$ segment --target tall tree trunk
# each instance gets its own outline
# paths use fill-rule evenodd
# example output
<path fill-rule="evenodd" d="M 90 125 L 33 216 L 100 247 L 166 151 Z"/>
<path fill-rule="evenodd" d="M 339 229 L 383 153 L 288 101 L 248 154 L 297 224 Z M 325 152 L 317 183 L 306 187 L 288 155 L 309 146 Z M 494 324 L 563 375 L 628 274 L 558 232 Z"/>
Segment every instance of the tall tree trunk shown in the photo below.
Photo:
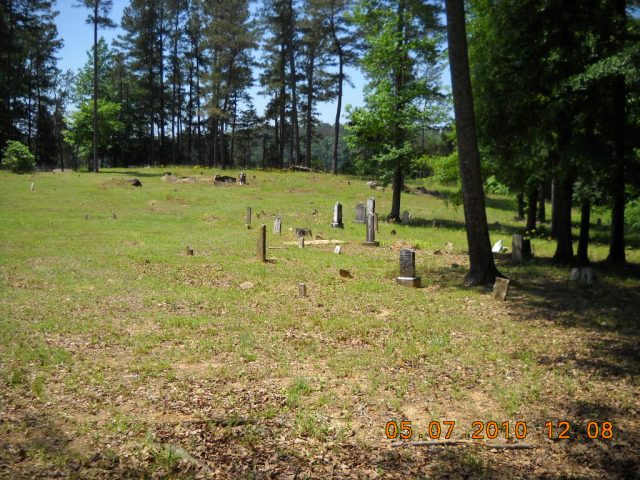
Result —
<path fill-rule="evenodd" d="M 465 285 L 473 285 L 493 283 L 498 273 L 493 260 L 486 215 L 476 131 L 474 110 L 468 60 L 464 5 L 464 0 L 446 0 L 446 8 L 449 55 L 456 127 L 458 138 L 458 150 L 462 187 L 464 212 L 470 260 L 470 270 L 465 279 Z"/>
<path fill-rule="evenodd" d="M 94 28 L 94 50 L 93 61 L 94 65 L 93 78 L 93 172 L 97 173 L 99 172 L 98 149 L 98 136 L 99 138 L 98 129 L 98 18 L 99 0 L 94 0 L 94 16 L 93 20 Z"/>
<path fill-rule="evenodd" d="M 291 150 L 291 162 L 296 165 L 300 165 L 300 155 L 301 157 L 297 99 L 297 85 L 295 59 L 295 47 L 294 43 L 295 27 L 295 14 L 293 4 L 293 0 L 288 0 L 288 4 L 290 25 L 290 30 L 288 38 L 289 48 L 289 61 L 291 97 L 291 123 L 292 127 Z"/>
<path fill-rule="evenodd" d="M 553 239 L 557 238 L 558 232 L 558 214 L 557 183 L 554 177 L 551 182 L 551 222 L 550 235 Z"/>
<path fill-rule="evenodd" d="M 166 141 L 165 134 L 166 116 L 165 105 L 164 68 L 164 0 L 160 0 L 160 4 L 159 23 L 160 21 L 159 38 L 159 77 L 160 82 L 159 89 L 160 110 L 159 115 L 160 161 L 163 166 L 166 162 Z"/>
<path fill-rule="evenodd" d="M 314 75 L 314 70 L 315 56 L 313 51 L 310 55 L 307 71 L 307 98 L 306 117 L 305 124 L 306 122 L 305 141 L 305 166 L 310 168 L 313 127 L 312 125 L 313 119 L 313 95 L 314 91 L 313 87 Z"/>
<path fill-rule="evenodd" d="M 337 175 L 338 169 L 338 147 L 340 127 L 340 122 L 342 98 L 344 75 L 343 71 L 344 67 L 344 55 L 341 46 L 338 44 L 338 55 L 339 63 L 338 82 L 337 107 L 334 128 L 334 140 L 332 156 L 332 172 Z"/>
<path fill-rule="evenodd" d="M 536 230 L 536 221 L 537 201 L 538 193 L 537 189 L 533 189 L 528 195 L 527 215 L 526 230 L 529 232 Z"/>
<path fill-rule="evenodd" d="M 545 199 L 545 187 L 544 183 L 539 184 L 538 199 L 538 205 L 537 218 L 538 222 L 542 223 L 546 222 Z"/>
<path fill-rule="evenodd" d="M 524 193 L 523 191 L 519 191 L 516 196 L 517 204 L 517 216 L 518 220 L 520 220 L 524 219 L 525 215 L 525 208 Z"/>
<path fill-rule="evenodd" d="M 280 168 L 284 168 L 285 148 L 285 106 L 286 84 L 286 73 L 285 69 L 286 61 L 286 51 L 285 46 L 283 43 L 280 47 L 280 77 L 279 106 L 279 117 L 280 115 L 279 124 L 280 128 L 279 135 L 279 158 Z"/>
<path fill-rule="evenodd" d="M 574 260 L 571 214 L 573 187 L 573 179 L 567 177 L 562 179 L 556 179 L 554 200 L 556 204 L 554 213 L 557 231 L 556 242 L 556 250 L 553 258 L 554 262 L 565 264 L 572 264 Z"/>
<path fill-rule="evenodd" d="M 401 193 L 403 185 L 403 176 L 402 167 L 400 164 L 396 166 L 394 173 L 392 187 L 392 203 L 391 210 L 387 217 L 388 220 L 398 220 L 400 217 L 400 201 Z"/>
<path fill-rule="evenodd" d="M 581 201 L 581 216 L 579 238 L 577 254 L 576 258 L 578 265 L 589 265 L 588 250 L 589 240 L 590 220 L 591 204 L 590 199 L 586 198 Z"/>

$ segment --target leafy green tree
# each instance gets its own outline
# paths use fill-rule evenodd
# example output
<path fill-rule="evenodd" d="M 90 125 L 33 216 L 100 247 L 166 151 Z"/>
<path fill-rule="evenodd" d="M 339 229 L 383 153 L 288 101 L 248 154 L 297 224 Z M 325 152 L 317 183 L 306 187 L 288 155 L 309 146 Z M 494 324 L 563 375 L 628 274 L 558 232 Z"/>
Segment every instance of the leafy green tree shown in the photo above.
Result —
<path fill-rule="evenodd" d="M 437 96 L 441 37 L 436 7 L 410 0 L 382 1 L 365 0 L 355 9 L 354 20 L 360 30 L 364 45 L 364 55 L 360 63 L 369 80 L 365 88 L 365 106 L 349 111 L 349 135 L 350 147 L 357 152 L 361 162 L 371 162 L 364 169 L 377 175 L 386 183 L 392 182 L 393 188 L 392 204 L 388 219 L 400 220 L 400 199 L 404 178 L 416 154 L 412 140 L 425 113 L 419 106 L 423 99 Z"/>
<path fill-rule="evenodd" d="M 93 149 L 93 141 L 96 137 L 93 131 L 95 125 L 92 102 L 85 101 L 77 111 L 72 112 L 67 121 L 69 128 L 63 132 L 65 141 L 71 146 L 80 158 L 88 160 L 92 155 Z M 113 153 L 117 148 L 116 139 L 118 134 L 124 129 L 124 125 L 119 118 L 120 108 L 119 104 L 99 99 L 98 104 L 98 113 L 101 119 L 98 125 L 100 131 L 97 137 L 100 142 L 98 146 L 98 153 L 109 158 L 113 158 Z"/>
<path fill-rule="evenodd" d="M 27 146 L 18 141 L 8 141 L 5 149 L 3 153 L 2 164 L 3 167 L 9 169 L 15 173 L 26 173 L 32 171 L 35 166 L 35 156 L 32 154 Z"/>

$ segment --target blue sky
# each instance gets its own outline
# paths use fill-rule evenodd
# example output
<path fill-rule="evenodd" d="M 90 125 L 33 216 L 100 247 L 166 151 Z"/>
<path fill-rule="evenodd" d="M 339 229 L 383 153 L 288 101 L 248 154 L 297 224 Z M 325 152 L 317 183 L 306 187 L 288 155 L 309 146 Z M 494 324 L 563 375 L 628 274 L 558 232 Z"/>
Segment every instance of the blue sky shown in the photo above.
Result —
<path fill-rule="evenodd" d="M 56 22 L 59 34 L 65 43 L 59 54 L 59 68 L 63 71 L 70 69 L 75 72 L 87 62 L 87 51 L 92 47 L 93 37 L 93 31 L 91 25 L 85 23 L 89 13 L 89 9 L 74 7 L 76 0 L 58 0 L 56 8 L 59 12 Z M 362 92 L 365 80 L 361 72 L 355 69 L 348 69 L 347 72 L 354 87 L 345 83 L 344 89 L 343 106 L 341 120 L 345 119 L 345 106 L 350 104 L 356 106 L 363 105 L 363 96 Z M 336 106 L 336 102 L 326 102 L 318 105 L 318 112 L 321 120 L 330 124 L 334 123 Z M 111 17 L 118 25 L 121 19 L 123 10 L 130 0 L 113 0 L 113 8 Z M 268 100 L 258 95 L 259 86 L 255 86 L 251 90 L 255 107 L 261 115 Z M 99 33 L 110 43 L 120 32 L 119 28 L 103 30 Z M 448 84 L 448 70 L 442 79 Z"/>

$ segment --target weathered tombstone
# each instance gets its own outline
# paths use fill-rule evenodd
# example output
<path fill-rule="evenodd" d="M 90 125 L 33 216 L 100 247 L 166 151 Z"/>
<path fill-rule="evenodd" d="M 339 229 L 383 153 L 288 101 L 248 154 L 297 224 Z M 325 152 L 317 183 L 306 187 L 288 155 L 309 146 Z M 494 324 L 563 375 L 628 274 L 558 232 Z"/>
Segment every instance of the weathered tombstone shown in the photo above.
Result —
<path fill-rule="evenodd" d="M 31 185 L 30 189 L 32 193 L 35 189 L 35 183 L 32 182 Z"/>
<path fill-rule="evenodd" d="M 299 238 L 298 236 L 298 244 L 299 248 L 304 248 L 305 242 L 305 238 L 304 236 L 300 236 Z"/>
<path fill-rule="evenodd" d="M 246 211 L 245 220 L 245 225 L 250 225 L 251 223 L 251 207 L 247 207 Z"/>
<path fill-rule="evenodd" d="M 266 225 L 262 224 L 260 228 L 258 237 L 257 242 L 257 251 L 256 255 L 258 261 L 262 262 L 266 262 Z"/>
<path fill-rule="evenodd" d="M 496 277 L 493 289 L 493 294 L 494 298 L 503 301 L 505 300 L 508 292 L 510 281 L 509 279 Z"/>
<path fill-rule="evenodd" d="M 299 283 L 298 286 L 298 291 L 299 297 L 303 298 L 306 297 L 306 285 L 303 283 Z"/>
<path fill-rule="evenodd" d="M 312 232 L 311 229 L 296 227 L 295 229 L 295 233 L 296 237 L 299 237 L 312 236 Z"/>
<path fill-rule="evenodd" d="M 400 251 L 399 259 L 400 265 L 400 276 L 396 280 L 399 285 L 417 288 L 421 288 L 421 279 L 414 274 L 416 274 L 415 263 L 415 250 L 404 249 Z"/>
<path fill-rule="evenodd" d="M 379 224 L 378 213 L 375 213 L 374 218 L 375 230 L 377 234 L 379 231 Z"/>
<path fill-rule="evenodd" d="M 280 235 L 281 233 L 281 224 L 282 226 L 281 217 L 279 216 L 277 216 L 274 221 L 273 228 L 273 233 L 276 234 Z"/>
<path fill-rule="evenodd" d="M 370 196 L 367 200 L 366 209 L 366 217 L 367 219 L 370 213 L 375 213 L 375 198 Z"/>
<path fill-rule="evenodd" d="M 246 174 L 245 172 L 241 172 L 239 175 L 239 184 L 241 185 L 245 185 L 246 183 Z"/>
<path fill-rule="evenodd" d="M 187 246 L 186 249 L 186 254 L 189 256 L 194 256 L 194 250 L 189 246 Z"/>
<path fill-rule="evenodd" d="M 368 219 L 366 223 L 366 240 L 362 245 L 369 246 L 379 246 L 379 242 L 375 240 L 375 214 L 370 213 Z"/>
<path fill-rule="evenodd" d="M 336 246 L 334 250 L 334 254 L 340 254 L 341 252 L 341 247 L 340 245 L 336 245 Z"/>
<path fill-rule="evenodd" d="M 572 268 L 570 276 L 570 282 L 576 282 L 580 284 L 589 286 L 595 284 L 595 275 L 593 269 L 590 267 L 581 267 L 579 268 Z"/>
<path fill-rule="evenodd" d="M 409 225 L 410 221 L 410 217 L 409 212 L 405 210 L 402 214 L 402 218 L 401 221 L 402 225 Z"/>
<path fill-rule="evenodd" d="M 342 207 L 341 203 L 337 202 L 334 206 L 333 219 L 332 224 L 332 228 L 342 228 L 344 227 L 342 219 Z"/>
<path fill-rule="evenodd" d="M 433 220 L 433 223 L 432 224 L 433 228 L 440 228 L 440 224 L 437 220 Z"/>
<path fill-rule="evenodd" d="M 359 202 L 356 206 L 356 213 L 354 222 L 357 223 L 365 223 L 366 221 L 366 208 L 364 204 Z"/>
<path fill-rule="evenodd" d="M 513 234 L 512 239 L 512 261 L 515 263 L 520 263 L 531 258 L 531 244 L 529 239 L 524 239 L 523 234 Z"/>

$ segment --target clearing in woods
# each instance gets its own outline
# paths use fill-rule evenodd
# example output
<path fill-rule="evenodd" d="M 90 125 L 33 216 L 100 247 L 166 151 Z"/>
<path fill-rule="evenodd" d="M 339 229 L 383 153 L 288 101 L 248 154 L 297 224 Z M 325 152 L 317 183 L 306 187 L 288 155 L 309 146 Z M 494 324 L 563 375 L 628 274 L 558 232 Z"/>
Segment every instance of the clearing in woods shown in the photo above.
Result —
<path fill-rule="evenodd" d="M 248 185 L 213 186 L 211 170 L 181 168 L 173 173 L 197 178 L 179 183 L 163 182 L 161 169 L 105 170 L 98 175 L 83 173 L 0 174 L 0 476 L 11 478 L 63 476 L 81 478 L 151 477 L 194 478 L 533 478 L 545 477 L 620 478 L 637 476 L 640 464 L 638 308 L 640 304 L 640 282 L 634 268 L 614 272 L 597 265 L 598 285 L 581 289 L 568 283 L 569 269 L 547 264 L 555 245 L 541 232 L 532 242 L 536 259 L 523 266 L 512 265 L 506 255 L 499 255 L 498 268 L 513 280 L 506 302 L 495 301 L 488 290 L 461 287 L 467 261 L 462 212 L 444 204 L 448 188 L 422 182 L 411 184 L 412 193 L 402 194 L 402 209 L 411 212 L 412 225 L 379 223 L 378 248 L 364 247 L 365 226 L 353 222 L 356 204 L 375 195 L 378 213 L 388 213 L 392 192 L 369 189 L 361 178 L 319 174 L 248 171 Z M 501 239 L 510 247 L 511 234 L 524 226 L 514 218 L 514 201 L 493 196 L 487 202 L 492 242 Z M 393 447 L 385 432 L 394 434 L 392 422 L 411 421 L 412 440 L 427 440 L 441 425 L 443 441 L 449 420 L 456 422 L 450 439 L 468 442 L 462 445 Z M 399 249 L 413 246 L 423 289 L 396 286 Z M 607 252 L 608 216 L 595 214 L 592 234 L 591 259 L 603 260 Z M 290 246 L 296 226 L 311 229 L 313 238 L 345 240 L 338 255 L 333 244 Z M 256 261 L 256 238 L 261 224 L 267 224 L 267 264 Z M 344 229 L 331 229 L 334 202 L 344 205 Z M 640 264 L 639 237 L 629 237 L 628 261 Z M 526 438 L 515 438 L 515 422 L 526 422 Z M 272 233 L 275 216 L 282 217 L 282 236 Z M 491 449 L 489 445 L 529 445 L 527 449 Z M 569 439 L 557 439 L 565 428 L 558 421 L 570 422 Z M 252 207 L 252 229 L 244 226 L 247 205 Z M 144 186 L 135 188 L 125 180 L 137 176 Z M 297 296 L 300 282 L 306 283 L 306 297 Z M 437 195 L 415 191 L 418 185 Z"/>

